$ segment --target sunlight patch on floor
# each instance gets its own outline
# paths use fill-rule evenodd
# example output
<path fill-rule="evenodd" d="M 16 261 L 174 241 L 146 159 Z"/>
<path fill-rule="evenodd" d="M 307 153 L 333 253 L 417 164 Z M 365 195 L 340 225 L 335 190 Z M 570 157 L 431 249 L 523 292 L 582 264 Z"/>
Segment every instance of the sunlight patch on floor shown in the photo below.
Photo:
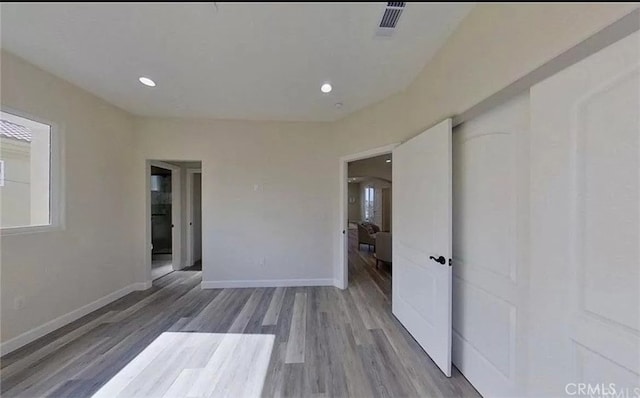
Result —
<path fill-rule="evenodd" d="M 262 391 L 275 339 L 275 335 L 207 333 L 165 332 L 144 349 L 96 393 L 92 398 L 142 397 L 259 397 Z"/>

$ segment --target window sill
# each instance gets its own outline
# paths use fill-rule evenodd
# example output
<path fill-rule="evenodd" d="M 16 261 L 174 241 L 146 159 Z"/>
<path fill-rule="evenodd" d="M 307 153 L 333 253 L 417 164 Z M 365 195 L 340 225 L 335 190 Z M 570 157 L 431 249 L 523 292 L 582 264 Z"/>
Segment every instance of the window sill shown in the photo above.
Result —
<path fill-rule="evenodd" d="M 14 227 L 4 228 L 0 229 L 0 236 L 16 235 L 31 234 L 38 233 L 51 232 L 58 231 L 64 229 L 59 225 L 42 225 L 40 226 L 36 226 Z"/>

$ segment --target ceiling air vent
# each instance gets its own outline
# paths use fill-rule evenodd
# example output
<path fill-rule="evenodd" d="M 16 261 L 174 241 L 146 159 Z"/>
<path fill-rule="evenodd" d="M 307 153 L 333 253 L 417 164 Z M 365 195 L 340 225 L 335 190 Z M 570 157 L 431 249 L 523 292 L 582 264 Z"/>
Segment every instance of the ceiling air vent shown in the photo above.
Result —
<path fill-rule="evenodd" d="M 387 2 L 387 5 L 381 18 L 376 34 L 378 36 L 391 36 L 394 31 L 396 27 L 400 17 L 405 7 L 406 2 Z"/>

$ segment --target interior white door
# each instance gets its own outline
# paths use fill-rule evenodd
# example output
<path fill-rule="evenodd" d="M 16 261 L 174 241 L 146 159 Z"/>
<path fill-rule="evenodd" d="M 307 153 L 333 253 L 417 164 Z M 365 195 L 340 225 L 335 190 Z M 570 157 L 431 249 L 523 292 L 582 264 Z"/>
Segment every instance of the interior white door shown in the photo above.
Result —
<path fill-rule="evenodd" d="M 525 395 L 527 339 L 528 264 L 527 260 L 529 199 L 528 174 L 529 96 L 528 91 L 454 128 L 453 139 L 453 307 L 452 362 L 484 397 L 520 397 Z"/>
<path fill-rule="evenodd" d="M 452 242 L 452 122 L 448 119 L 397 147 L 393 151 L 393 176 L 394 192 L 392 216 L 394 229 L 393 242 L 393 252 L 392 307 L 393 313 L 446 375 L 451 377 L 451 332 L 452 274 L 450 265 Z"/>
<path fill-rule="evenodd" d="M 193 173 L 193 208 L 192 212 L 193 226 L 193 263 L 194 263 L 202 259 L 202 225 L 201 196 L 202 173 Z"/>
<path fill-rule="evenodd" d="M 626 397 L 640 395 L 640 92 L 640 35 L 634 33 L 533 87 L 531 91 L 531 278 L 530 387 L 534 396 L 557 396 L 576 395 L 580 382 L 590 387 L 591 395 Z M 601 393 L 592 393 L 599 387 Z"/>
<path fill-rule="evenodd" d="M 172 222 L 171 226 L 172 242 L 172 264 L 173 270 L 179 270 L 183 267 L 182 263 L 181 240 L 181 204 L 180 199 L 181 195 L 180 168 L 172 165 L 171 172 L 171 202 Z"/>

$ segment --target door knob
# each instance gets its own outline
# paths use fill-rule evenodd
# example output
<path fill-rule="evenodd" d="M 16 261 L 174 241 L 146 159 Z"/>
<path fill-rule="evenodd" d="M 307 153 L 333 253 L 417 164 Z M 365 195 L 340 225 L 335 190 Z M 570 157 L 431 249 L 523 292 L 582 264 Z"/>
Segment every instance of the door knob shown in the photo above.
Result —
<path fill-rule="evenodd" d="M 444 256 L 441 256 L 437 258 L 433 257 L 435 256 L 430 256 L 430 260 L 431 259 L 443 265 L 446 263 L 446 260 Z"/>

